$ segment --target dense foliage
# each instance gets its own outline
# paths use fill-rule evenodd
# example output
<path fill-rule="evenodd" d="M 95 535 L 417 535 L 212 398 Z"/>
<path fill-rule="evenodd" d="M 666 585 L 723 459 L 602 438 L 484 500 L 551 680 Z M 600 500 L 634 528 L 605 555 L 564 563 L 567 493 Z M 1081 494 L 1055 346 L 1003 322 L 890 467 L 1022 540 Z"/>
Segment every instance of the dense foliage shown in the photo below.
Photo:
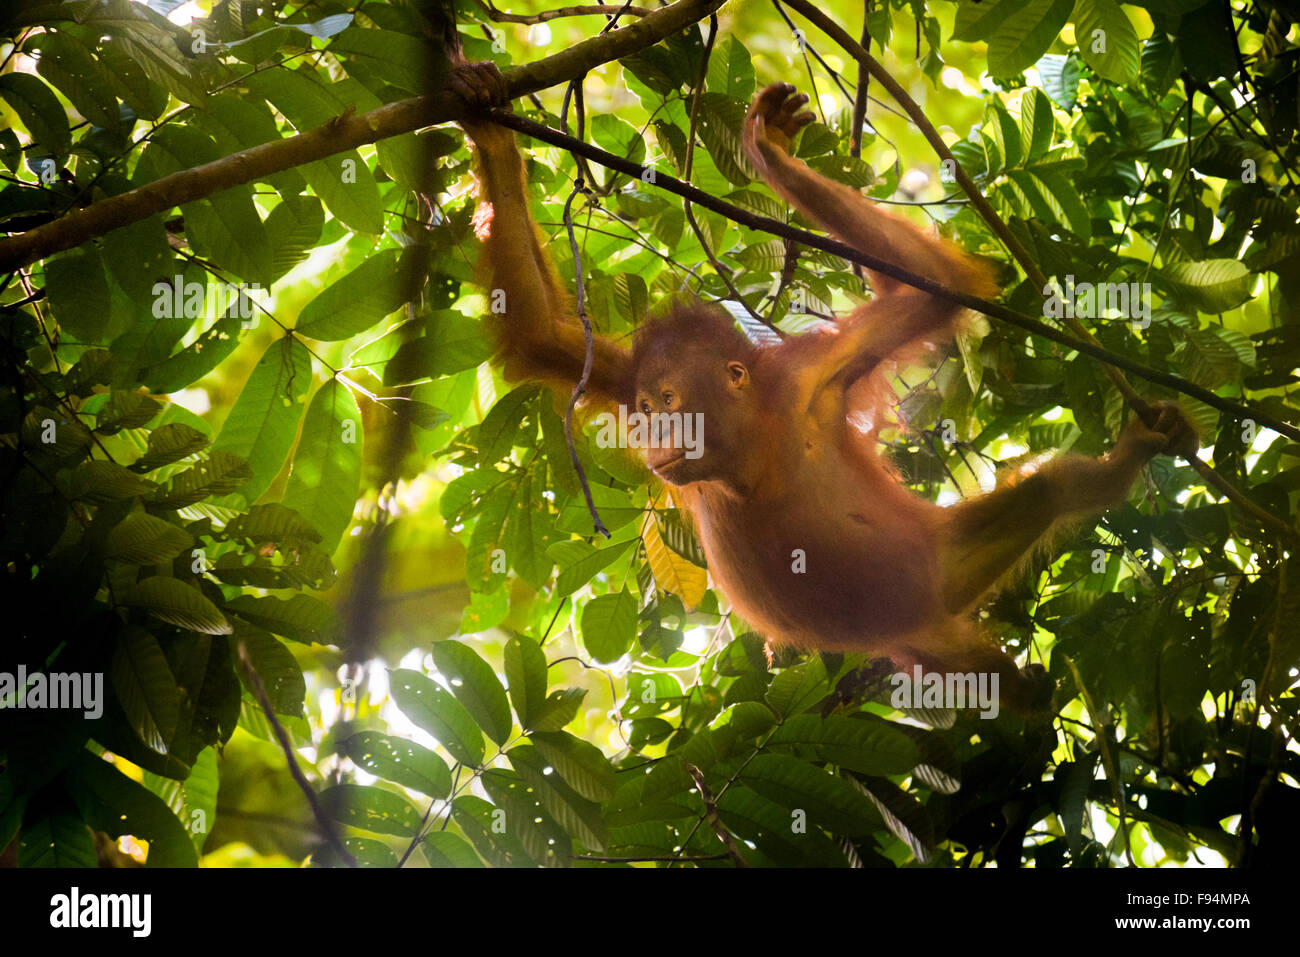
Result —
<path fill-rule="evenodd" d="M 363 865 L 527 865 L 630 860 L 797 865 L 1084 866 L 1275 860 L 1296 846 L 1300 612 L 1292 556 L 1300 445 L 1256 421 L 1180 397 L 1202 434 L 1204 459 L 1258 509 L 1232 506 L 1183 460 L 1157 459 L 1127 505 L 1070 532 L 981 614 L 992 636 L 1060 680 L 1050 720 L 891 708 L 886 671 L 855 656 L 776 654 L 713 592 L 688 520 L 634 460 L 575 427 L 576 446 L 609 540 L 597 536 L 566 446 L 562 404 L 537 387 L 510 388 L 486 361 L 469 147 L 455 125 L 398 134 L 221 189 L 0 273 L 0 603 L 7 611 L 0 671 L 103 674 L 103 715 L 0 704 L 0 842 L 21 865 L 341 863 L 286 769 L 281 733 L 349 854 Z M 1300 351 L 1300 51 L 1295 4 L 1262 0 L 994 0 L 930 3 L 866 0 L 869 46 L 944 132 L 955 156 L 1041 270 L 1061 283 L 1150 284 L 1151 313 L 1138 321 L 1080 297 L 1075 313 L 1107 350 L 1294 425 Z M 0 229 L 14 237 L 186 170 L 441 87 L 447 27 L 435 2 L 20 0 L 0 13 Z M 1005 303 L 1055 325 L 1059 321 L 908 120 L 873 83 L 860 157 L 850 144 L 858 63 L 786 7 L 748 0 L 648 48 L 588 73 L 580 102 L 561 84 L 515 102 L 515 110 L 767 217 L 791 218 L 739 153 L 740 123 L 755 88 L 782 79 L 813 92 L 819 118 L 795 147 L 818 171 L 911 209 L 1000 266 Z M 624 336 L 662 299 L 685 292 L 729 304 L 752 335 L 766 332 L 751 311 L 794 333 L 867 295 L 849 263 L 772 238 L 558 149 L 525 142 L 532 206 L 566 283 L 578 272 L 563 219 L 570 196 L 588 310 L 598 331 Z M 947 503 L 991 487 L 998 470 L 1054 450 L 1104 453 L 1128 414 L 1100 362 L 996 320 L 973 328 L 927 367 L 899 370 L 897 420 L 881 436 L 913 491 Z M 540 61 L 602 31 L 605 16 L 541 18 L 467 3 L 456 11 L 464 55 L 508 67 Z M 819 3 L 856 38 L 863 4 Z M 1128 377 L 1148 399 L 1179 393 Z"/>

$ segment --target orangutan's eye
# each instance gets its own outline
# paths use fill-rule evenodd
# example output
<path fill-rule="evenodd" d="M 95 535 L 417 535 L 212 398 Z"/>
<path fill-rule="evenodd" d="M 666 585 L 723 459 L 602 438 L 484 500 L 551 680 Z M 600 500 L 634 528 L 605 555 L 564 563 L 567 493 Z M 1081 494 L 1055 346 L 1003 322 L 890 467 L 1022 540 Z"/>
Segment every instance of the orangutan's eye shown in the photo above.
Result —
<path fill-rule="evenodd" d="M 642 400 L 640 404 L 640 410 L 642 414 L 646 415 L 650 415 L 652 410 L 650 405 L 647 400 Z"/>
<path fill-rule="evenodd" d="M 670 391 L 663 391 L 662 398 L 665 406 L 670 407 L 672 406 L 675 400 L 675 395 Z"/>

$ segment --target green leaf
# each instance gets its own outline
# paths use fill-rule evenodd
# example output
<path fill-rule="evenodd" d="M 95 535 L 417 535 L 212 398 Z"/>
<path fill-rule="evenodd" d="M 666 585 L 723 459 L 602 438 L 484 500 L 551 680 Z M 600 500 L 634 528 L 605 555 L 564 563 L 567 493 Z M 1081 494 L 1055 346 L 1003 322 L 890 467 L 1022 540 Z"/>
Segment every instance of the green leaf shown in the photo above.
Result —
<path fill-rule="evenodd" d="M 639 162 L 643 159 L 645 150 L 645 141 L 636 128 L 611 113 L 603 113 L 591 119 L 591 136 L 598 146 L 616 155 Z"/>
<path fill-rule="evenodd" d="M 352 836 L 345 836 L 340 839 L 344 847 L 352 856 L 359 868 L 392 869 L 398 866 L 397 854 L 385 843 L 377 839 Z M 348 865 L 328 844 L 313 853 L 312 866 L 329 867 L 344 867 Z"/>
<path fill-rule="evenodd" d="M 239 490 L 248 502 L 254 502 L 271 484 L 285 462 L 297 431 L 306 396 L 311 386 L 311 359 L 306 347 L 294 337 L 287 336 L 272 343 L 258 362 L 230 412 L 213 448 L 233 453 L 246 461 L 252 470 L 252 476 Z"/>
<path fill-rule="evenodd" d="M 1196 262 L 1182 261 L 1164 267 L 1160 273 L 1170 285 L 1173 293 L 1191 303 L 1203 312 L 1220 313 L 1234 308 L 1249 298 L 1256 278 L 1243 263 L 1234 259 L 1216 259 Z"/>
<path fill-rule="evenodd" d="M 434 831 L 426 835 L 420 848 L 430 867 L 481 868 L 482 863 L 472 847 L 460 836 L 447 831 Z"/>
<path fill-rule="evenodd" d="M 113 389 L 108 401 L 97 414 L 96 425 L 96 432 L 102 435 L 113 435 L 123 430 L 142 427 L 156 416 L 164 407 L 158 400 L 139 392 Z"/>
<path fill-rule="evenodd" d="M 709 728 L 714 729 L 726 726 L 734 729 L 740 738 L 752 739 L 769 730 L 777 721 L 770 708 L 758 701 L 740 701 L 723 710 L 711 724 Z"/>
<path fill-rule="evenodd" d="M 69 479 L 69 496 L 75 500 L 83 500 L 95 504 L 102 504 L 153 492 L 158 488 L 157 484 L 136 475 L 123 466 L 105 460 L 92 460 L 81 464 L 74 469 Z"/>
<path fill-rule="evenodd" d="M 418 136 L 412 132 L 380 139 L 375 145 L 379 168 L 402 187 L 415 192 L 428 193 L 437 188 L 433 185 L 433 174 L 437 156 L 429 154 L 427 136 Z"/>
<path fill-rule="evenodd" d="M 842 851 L 815 827 L 803 833 L 793 832 L 791 810 L 740 784 L 735 784 L 716 797 L 719 816 L 729 830 L 752 844 L 775 864 L 786 867 L 845 866 L 847 862 Z M 742 849 L 742 855 L 748 857 L 751 852 Z"/>
<path fill-rule="evenodd" d="M 112 528 L 105 541 L 104 550 L 105 557 L 140 565 L 157 565 L 170 561 L 194 545 L 193 537 L 186 530 L 141 510 L 133 512 Z"/>
<path fill-rule="evenodd" d="M 545 706 L 548 680 L 545 656 L 540 646 L 529 637 L 515 637 L 508 642 L 504 651 L 504 667 L 511 700 L 522 727 L 531 730 L 533 720 L 541 714 Z"/>
<path fill-rule="evenodd" d="M 1043 81 L 1044 92 L 1059 106 L 1066 112 L 1071 112 L 1076 104 L 1080 71 L 1077 59 L 1070 55 L 1054 55 L 1050 54 L 1042 57 L 1035 66 Z"/>
<path fill-rule="evenodd" d="M 356 268 L 327 287 L 302 309 L 295 329 L 299 334 L 322 341 L 334 341 L 346 339 L 366 330 L 400 307 L 406 298 L 398 278 L 398 250 L 388 249 L 371 256 Z"/>
<path fill-rule="evenodd" d="M 306 644 L 333 644 L 337 639 L 342 628 L 337 613 L 323 601 L 301 592 L 284 600 L 271 596 L 257 597 L 250 595 L 240 595 L 226 602 L 225 607 L 240 618 L 276 634 Z"/>
<path fill-rule="evenodd" d="M 871 801 L 844 780 L 794 757 L 774 754 L 758 754 L 740 771 L 740 780 L 759 793 L 788 808 L 806 810 L 811 821 L 829 828 L 837 834 L 851 836 L 871 834 L 881 823 L 880 817 Z"/>
<path fill-rule="evenodd" d="M 151 505 L 158 508 L 177 509 L 192 505 L 208 497 L 229 493 L 243 486 L 253 474 L 247 462 L 238 456 L 226 451 L 214 451 L 203 461 L 191 468 L 172 476 L 151 500 Z"/>
<path fill-rule="evenodd" d="M 456 697 L 465 707 L 480 728 L 500 746 L 508 740 L 512 725 L 510 707 L 505 690 L 488 663 L 466 644 L 450 639 L 433 643 L 431 653 L 436 667 L 448 680 Z"/>
<path fill-rule="evenodd" d="M 119 604 L 142 608 L 151 615 L 176 626 L 206 634 L 223 635 L 231 633 L 231 626 L 217 608 L 197 588 L 189 586 L 174 578 L 156 576 L 142 580 L 118 596 Z"/>
<path fill-rule="evenodd" d="M 144 473 L 187 457 L 200 451 L 210 443 L 209 437 L 196 429 L 183 423 L 168 423 L 158 427 L 150 432 L 145 453 L 128 468 L 135 472 Z"/>
<path fill-rule="evenodd" d="M 215 822 L 219 780 L 218 766 L 215 748 L 209 747 L 200 752 L 188 777 L 182 782 L 146 771 L 143 776 L 143 785 L 166 803 L 190 834 L 197 852 L 201 854 L 207 837 Z"/>
<path fill-rule="evenodd" d="M 1050 100 L 1038 88 L 1030 87 L 1023 92 L 1020 102 L 1020 122 L 1021 142 L 1027 147 L 1026 161 L 1032 163 L 1047 153 L 1052 143 L 1054 128 L 1054 120 Z"/>
<path fill-rule="evenodd" d="M 110 312 L 110 293 L 101 257 L 94 248 L 87 246 L 51 260 L 45 264 L 46 290 L 50 308 L 61 327 L 83 343 L 100 343 L 105 332 Z M 0 77 L 1 81 L 23 74 L 6 74 Z"/>
<path fill-rule="evenodd" d="M 83 117 L 102 129 L 119 127 L 121 119 L 115 97 L 117 85 L 112 74 L 104 68 L 87 46 L 68 32 L 42 32 L 30 37 L 23 45 L 24 52 L 36 59 L 36 71 L 48 82 L 62 92 Z"/>
<path fill-rule="evenodd" d="M 1236 379 L 1241 370 L 1241 362 L 1235 350 L 1211 328 L 1205 330 L 1192 328 L 1183 330 L 1184 342 L 1176 354 L 1176 360 L 1182 374 L 1194 382 L 1207 388 L 1214 389 Z"/>
<path fill-rule="evenodd" d="M 926 863 L 932 853 L 935 841 L 934 826 L 928 811 L 912 794 L 904 790 L 886 777 L 870 777 L 865 780 L 851 778 L 850 782 L 873 803 L 889 830 L 908 846 L 918 863 Z"/>
<path fill-rule="evenodd" d="M 748 106 L 738 98 L 718 93 L 705 93 L 700 98 L 697 132 L 718 169 L 727 180 L 738 187 L 746 187 L 755 177 L 755 173 L 741 147 L 742 129 Z"/>
<path fill-rule="evenodd" d="M 989 71 L 993 76 L 1004 77 L 1017 76 L 1035 64 L 1047 51 L 1068 19 L 1072 8 L 1072 0 L 1028 0 L 997 26 L 988 42 L 988 59 Z M 1007 0 L 1002 0 L 998 8 L 1008 6 Z"/>
<path fill-rule="evenodd" d="M 478 767 L 483 760 L 484 750 L 482 734 L 474 719 L 461 703 L 443 688 L 423 675 L 407 669 L 396 669 L 390 674 L 390 692 L 399 709 L 413 722 L 431 734 L 457 760 L 471 767 Z"/>
<path fill-rule="evenodd" d="M 377 787 L 352 784 L 339 784 L 327 789 L 320 794 L 321 807 L 337 821 L 370 832 L 408 837 L 417 833 L 421 823 L 421 815 L 406 799 L 397 794 Z"/>
<path fill-rule="evenodd" d="M 202 378 L 233 352 L 238 343 L 243 321 L 236 310 L 228 308 L 223 316 L 216 321 L 190 345 L 161 362 L 141 371 L 140 377 L 153 393 L 166 394 L 182 390 Z"/>
<path fill-rule="evenodd" d="M 386 780 L 417 790 L 439 800 L 451 794 L 453 784 L 450 772 L 443 760 L 435 753 L 414 742 L 372 731 L 363 731 L 348 738 L 340 745 L 343 752 L 359 767 Z"/>
<path fill-rule="evenodd" d="M 575 688 L 554 691 L 549 695 L 533 722 L 531 730 L 536 732 L 557 731 L 561 729 L 576 717 L 577 711 L 587 693 L 585 689 Z"/>
<path fill-rule="evenodd" d="M 271 210 L 264 224 L 268 242 L 271 250 L 271 260 L 268 268 L 271 280 L 277 280 L 299 263 L 306 259 L 320 239 L 324 223 L 324 210 L 320 200 L 313 196 L 301 195 L 287 196 Z"/>
<path fill-rule="evenodd" d="M 1058 808 L 1058 814 L 1072 854 L 1076 854 L 1082 845 L 1088 789 L 1094 781 L 1095 755 L 1085 755 L 1081 761 L 1063 763 L 1057 766 L 1052 778 L 1063 781 Z"/>
<path fill-rule="evenodd" d="M 479 462 L 483 464 L 492 464 L 503 460 L 510 452 L 514 445 L 524 418 L 531 409 L 539 394 L 535 386 L 526 385 L 514 389 L 496 402 L 476 430 L 475 443 L 480 452 Z"/>
<path fill-rule="evenodd" d="M 196 254 L 226 268 L 237 276 L 268 287 L 271 283 L 272 248 L 263 223 L 258 214 L 251 186 L 244 185 L 224 190 L 206 199 L 181 206 L 186 234 Z"/>
<path fill-rule="evenodd" d="M 430 318 L 426 335 L 403 343 L 384 368 L 383 381 L 386 386 L 416 382 L 423 379 L 451 375 L 464 370 L 474 368 L 491 357 L 493 348 L 485 334 L 481 323 L 452 310 L 438 310 Z"/>
<path fill-rule="evenodd" d="M 823 759 L 839 766 L 870 775 L 904 774 L 913 770 L 919 759 L 918 747 L 908 736 L 882 721 L 858 719 L 833 715 L 823 717 L 812 713 L 789 718 L 768 740 L 768 746 L 785 745 L 812 746 Z"/>
<path fill-rule="evenodd" d="M 56 809 L 41 818 L 25 822 L 19 838 L 17 866 L 21 868 L 94 868 L 99 865 L 91 832 L 78 814 L 69 809 Z"/>
<path fill-rule="evenodd" d="M 586 603 L 581 613 L 581 630 L 583 645 L 596 661 L 607 663 L 615 661 L 627 653 L 636 637 L 637 605 L 630 591 L 624 586 L 619 593 L 599 596 Z"/>
<path fill-rule="evenodd" d="M 258 674 L 274 713 L 294 717 L 301 717 L 306 693 L 306 683 L 300 667 L 293 655 L 279 640 L 259 628 L 237 621 L 235 629 L 236 640 L 246 653 L 253 668 Z M 248 684 L 248 677 L 241 666 L 239 672 L 243 681 Z"/>
<path fill-rule="evenodd" d="M 957 8 L 952 39 L 970 42 L 982 40 L 989 41 L 1004 22 L 1017 14 L 1029 0 L 995 0 L 976 4 L 959 4 Z"/>
<path fill-rule="evenodd" d="M 188 833 L 168 806 L 154 794 L 121 773 L 111 764 L 88 751 L 82 751 L 64 773 L 65 784 L 85 822 L 94 829 L 104 831 L 113 839 L 128 834 L 149 842 L 146 867 L 194 867 L 197 863 L 197 853 Z"/>
<path fill-rule="evenodd" d="M 0 97 L 14 111 L 33 138 L 33 156 L 39 156 L 43 152 L 62 158 L 67 156 L 71 147 L 71 136 L 66 112 L 54 93 L 46 84 L 30 73 L 11 72 L 0 75 Z"/>
<path fill-rule="evenodd" d="M 616 786 L 614 769 L 599 748 L 566 732 L 560 731 L 547 733 L 535 732 L 529 738 L 547 762 L 564 781 L 583 797 L 598 802 L 610 800 L 614 797 Z"/>
<path fill-rule="evenodd" d="M 1177 78 L 1183 66 L 1181 53 L 1164 30 L 1157 28 L 1143 44 L 1141 52 L 1141 66 L 1142 80 L 1148 91 L 1158 98 L 1166 95 Z"/>
<path fill-rule="evenodd" d="M 383 205 L 376 182 L 364 159 L 353 149 L 297 168 L 331 214 L 341 223 L 356 232 L 377 235 L 383 231 Z"/>
<path fill-rule="evenodd" d="M 280 503 L 267 503 L 251 507 L 246 513 L 231 520 L 226 528 L 226 536 L 245 538 L 255 543 L 275 542 L 280 545 L 299 545 L 303 543 L 318 543 L 322 539 L 316 529 L 296 511 Z"/>
<path fill-rule="evenodd" d="M 506 755 L 514 769 L 532 790 L 544 808 L 566 832 L 587 847 L 598 851 L 604 848 L 606 826 L 598 804 L 582 796 L 556 774 L 546 772 L 549 762 L 536 747 L 522 746 L 511 749 Z"/>
<path fill-rule="evenodd" d="M 329 554 L 335 550 L 351 520 L 361 479 L 362 455 L 362 415 L 351 392 L 339 379 L 331 379 L 318 390 L 308 409 L 299 442 L 293 457 L 291 470 L 283 501 L 286 506 L 295 509 L 320 533 L 320 545 Z"/>
<path fill-rule="evenodd" d="M 429 49 L 421 38 L 390 30 L 369 29 L 353 26 L 338 34 L 330 43 L 329 50 L 336 55 L 342 54 L 351 59 L 357 59 L 386 82 L 412 95 L 426 94 Z"/>
<path fill-rule="evenodd" d="M 184 103 L 193 104 L 202 103 L 208 92 L 200 78 L 196 77 L 190 60 L 180 52 L 174 31 L 180 29 L 169 24 L 165 26 L 138 18 L 118 18 L 104 19 L 102 26 L 111 38 L 107 43 L 118 45 L 133 64 L 137 65 L 151 82 L 162 87 Z"/>
<path fill-rule="evenodd" d="M 180 699 L 180 692 L 162 649 L 154 636 L 143 628 L 128 626 L 117 636 L 110 672 L 111 682 L 131 728 L 146 746 L 160 754 L 168 754 L 177 728 Z"/>
<path fill-rule="evenodd" d="M 624 555 L 638 540 L 631 539 L 598 549 L 580 540 L 563 541 L 550 546 L 548 553 L 561 568 L 553 595 L 559 597 L 570 594 L 588 583 L 594 576 Z"/>
<path fill-rule="evenodd" d="M 814 658 L 804 663 L 784 670 L 773 678 L 766 695 L 766 702 L 778 716 L 788 717 L 796 714 L 824 696 L 829 689 L 825 667 L 820 658 Z"/>
<path fill-rule="evenodd" d="M 754 92 L 756 84 L 755 73 L 748 50 L 733 34 L 718 44 L 709 61 L 707 69 L 706 86 L 709 91 L 748 101 Z"/>
<path fill-rule="evenodd" d="M 1071 18 L 1075 24 L 1076 40 L 1081 56 L 1098 75 L 1114 83 L 1127 84 L 1136 81 L 1140 66 L 1140 43 L 1132 24 L 1119 4 L 1113 0 L 1076 0 Z"/>

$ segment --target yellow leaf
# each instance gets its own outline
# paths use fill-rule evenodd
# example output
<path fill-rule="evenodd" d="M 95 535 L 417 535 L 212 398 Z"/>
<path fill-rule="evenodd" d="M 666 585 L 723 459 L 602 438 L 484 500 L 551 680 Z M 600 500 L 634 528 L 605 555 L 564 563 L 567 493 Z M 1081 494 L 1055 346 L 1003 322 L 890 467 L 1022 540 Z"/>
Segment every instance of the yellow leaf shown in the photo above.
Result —
<path fill-rule="evenodd" d="M 660 534 L 654 511 L 648 510 L 642 527 L 641 534 L 652 573 L 658 586 L 662 589 L 679 597 L 688 611 L 693 610 L 702 599 L 707 588 L 707 574 L 705 570 L 695 565 L 676 553 L 665 544 Z M 666 497 L 662 491 L 655 499 L 654 507 L 662 507 Z"/>

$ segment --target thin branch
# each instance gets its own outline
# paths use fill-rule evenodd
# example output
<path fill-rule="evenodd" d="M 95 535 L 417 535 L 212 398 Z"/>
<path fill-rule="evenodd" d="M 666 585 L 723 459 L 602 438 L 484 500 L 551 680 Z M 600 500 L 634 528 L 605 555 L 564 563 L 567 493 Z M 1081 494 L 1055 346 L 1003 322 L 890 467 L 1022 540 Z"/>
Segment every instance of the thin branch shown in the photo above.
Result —
<path fill-rule="evenodd" d="M 608 539 L 612 536 L 602 521 L 596 508 L 587 477 L 577 455 L 572 426 L 573 413 L 578 400 L 585 392 L 593 366 L 594 337 L 590 319 L 586 310 L 586 300 L 582 261 L 572 220 L 571 209 L 574 198 L 583 190 L 583 180 L 580 173 L 565 205 L 563 216 L 574 260 L 576 281 L 576 312 L 583 328 L 585 347 L 584 363 L 581 375 L 572 392 L 565 410 L 564 421 L 566 445 L 594 524 L 594 530 Z"/>
<path fill-rule="evenodd" d="M 770 321 L 754 310 L 742 296 L 726 269 L 717 258 L 695 217 L 690 200 L 686 198 L 682 206 L 686 220 L 715 272 L 736 301 L 746 310 L 753 319 L 770 327 L 779 336 L 784 338 L 785 334 Z M 717 32 L 717 17 L 711 14 L 709 31 L 702 56 L 700 68 L 691 100 L 686 153 L 683 171 L 684 181 L 690 181 L 693 164 L 699 107 L 705 84 L 708 66 Z"/>
<path fill-rule="evenodd" d="M 1168 388 L 1190 396 L 1234 417 L 1251 419 L 1299 442 L 1300 429 L 1264 412 L 1230 400 L 1172 374 L 1145 366 L 1124 356 L 1073 337 L 1037 319 L 999 304 L 946 286 L 840 242 L 746 210 L 656 170 L 655 185 L 724 216 L 741 225 L 795 241 L 861 265 L 937 297 L 972 309 Z M 515 114 L 493 110 L 490 115 L 493 121 L 551 145 L 581 153 L 590 160 L 640 179 L 644 166 L 567 136 L 558 131 Z"/>
<path fill-rule="evenodd" d="M 254 147 L 203 165 L 168 175 L 147 185 L 95 203 L 52 222 L 0 240 L 0 272 L 8 272 L 180 205 L 369 143 L 462 117 L 465 107 L 460 98 L 445 89 L 423 96 L 397 101 L 365 113 L 345 113 L 316 129 Z M 631 55 L 712 14 L 725 0 L 679 0 L 615 31 L 590 38 L 552 56 L 504 72 L 511 99 L 562 84 L 605 63 Z"/>
<path fill-rule="evenodd" d="M 858 63 L 858 80 L 852 109 L 849 148 L 850 157 L 860 158 L 862 143 L 862 131 L 865 123 L 869 88 L 870 75 L 864 64 Z M 869 25 L 872 0 L 864 0 L 863 9 L 863 21 L 860 42 L 863 49 L 869 51 L 871 40 Z M 853 263 L 853 272 L 865 289 L 866 282 L 862 267 Z"/>
<path fill-rule="evenodd" d="M 726 849 L 726 855 L 737 867 L 748 868 L 748 863 L 740 853 L 734 837 L 722 822 L 717 809 L 716 799 L 707 785 L 703 774 L 696 766 L 688 762 L 684 762 L 684 766 L 692 778 L 701 796 L 711 828 Z"/>
<path fill-rule="evenodd" d="M 720 853 L 709 855 L 703 855 L 620 857 L 589 855 L 574 855 L 571 860 L 576 860 L 603 863 L 627 863 L 650 862 L 683 863 L 729 860 L 730 855 L 725 853 Z"/>
<path fill-rule="evenodd" d="M 862 129 L 865 123 L 869 88 L 870 74 L 864 65 L 859 63 L 858 81 L 853 104 L 849 151 L 851 156 L 860 158 L 862 142 Z M 860 43 L 864 50 L 869 50 L 871 39 L 869 27 L 869 20 L 871 8 L 871 0 L 864 0 L 863 21 Z"/>
<path fill-rule="evenodd" d="M 244 642 L 240 640 L 237 644 L 240 660 L 255 696 L 270 724 L 284 754 L 291 774 L 307 801 L 326 841 L 340 858 L 350 867 L 357 867 L 358 863 L 355 858 L 346 848 L 335 831 L 334 824 L 321 805 L 318 797 L 299 766 L 296 755 L 286 732 L 276 716 L 260 676 L 252 662 Z"/>
<path fill-rule="evenodd" d="M 477 4 L 493 21 L 523 24 L 536 24 L 559 18 L 595 15 L 611 16 L 624 13 L 639 17 L 651 16 L 652 11 L 644 8 L 630 5 L 612 4 L 577 5 L 557 8 L 534 14 L 516 14 L 500 11 L 485 0 L 476 0 Z"/>

